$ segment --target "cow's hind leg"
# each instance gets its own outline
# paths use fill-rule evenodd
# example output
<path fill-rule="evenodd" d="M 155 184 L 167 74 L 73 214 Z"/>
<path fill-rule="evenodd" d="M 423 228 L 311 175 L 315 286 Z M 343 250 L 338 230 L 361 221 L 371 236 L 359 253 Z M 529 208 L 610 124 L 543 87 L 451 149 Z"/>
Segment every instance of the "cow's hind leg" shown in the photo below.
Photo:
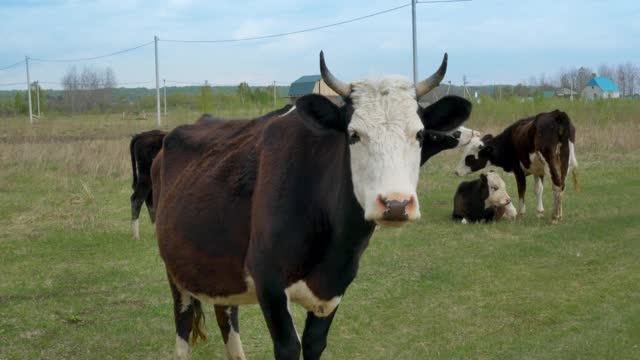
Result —
<path fill-rule="evenodd" d="M 550 149 L 542 153 L 544 156 L 548 164 L 553 186 L 553 200 L 552 223 L 557 224 L 562 218 L 562 200 L 565 186 L 564 182 L 566 175 L 566 170 L 562 171 L 561 166 L 562 162 L 560 156 Z"/>
<path fill-rule="evenodd" d="M 153 195 L 151 190 L 150 189 L 145 199 L 145 203 L 148 210 L 149 216 L 152 224 L 156 223 L 155 222 L 155 211 L 153 207 Z"/>
<path fill-rule="evenodd" d="M 226 349 L 228 359 L 237 360 L 242 360 L 246 359 L 242 346 L 239 331 L 238 310 L 238 306 L 224 306 L 216 305 L 215 308 L 216 319 L 221 332 Z"/>
<path fill-rule="evenodd" d="M 306 360 L 313 360 L 320 359 L 322 353 L 326 347 L 327 341 L 327 337 L 332 321 L 337 310 L 337 306 L 330 315 L 326 317 L 318 317 L 312 312 L 308 312 L 307 315 L 302 341 L 303 349 L 303 358 Z"/>
<path fill-rule="evenodd" d="M 192 341 L 194 344 L 198 337 L 206 340 L 206 337 L 200 328 L 200 321 L 204 319 L 204 315 L 202 311 L 200 301 L 177 289 L 170 276 L 168 276 L 174 304 L 174 315 L 176 331 L 176 341 L 175 345 L 176 357 L 181 360 L 188 359 L 189 345 L 189 338 L 193 330 Z"/>
<path fill-rule="evenodd" d="M 131 220 L 132 228 L 132 234 L 135 240 L 139 239 L 139 217 L 141 209 L 146 197 L 144 193 L 137 185 L 131 197 L 131 204 L 132 216 Z"/>
<path fill-rule="evenodd" d="M 537 207 L 537 216 L 540 218 L 544 216 L 543 195 L 543 184 L 544 176 L 535 176 L 534 174 L 534 192 L 536 197 Z"/>

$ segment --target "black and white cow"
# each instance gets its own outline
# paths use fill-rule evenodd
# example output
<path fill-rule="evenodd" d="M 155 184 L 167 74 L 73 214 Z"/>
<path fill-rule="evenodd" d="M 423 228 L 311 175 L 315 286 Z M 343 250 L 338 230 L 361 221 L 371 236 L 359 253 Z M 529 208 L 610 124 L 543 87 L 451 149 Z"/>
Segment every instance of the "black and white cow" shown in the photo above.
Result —
<path fill-rule="evenodd" d="M 534 192 L 536 196 L 538 217 L 543 217 L 544 209 L 542 201 L 543 181 L 545 175 L 550 176 L 553 187 L 553 202 L 552 223 L 557 223 L 563 217 L 562 200 L 565 188 L 565 180 L 570 170 L 573 175 L 574 187 L 578 189 L 577 170 L 577 162 L 575 152 L 575 129 L 567 114 L 559 110 L 554 111 L 519 120 L 509 126 L 496 136 L 487 135 L 482 138 L 473 138 L 465 149 L 463 156 L 456 169 L 456 174 L 462 176 L 481 169 L 489 165 L 494 165 L 514 174 L 516 179 L 519 197 L 519 214 L 523 215 L 525 211 L 526 176 L 532 174 L 535 182 Z"/>
<path fill-rule="evenodd" d="M 499 220 L 503 218 L 512 219 L 516 217 L 516 210 L 506 189 L 506 185 L 502 178 L 495 171 L 490 171 L 486 174 L 481 174 L 478 180 L 461 182 L 454 196 L 454 207 L 452 218 L 463 223 L 486 221 L 486 222 Z"/>

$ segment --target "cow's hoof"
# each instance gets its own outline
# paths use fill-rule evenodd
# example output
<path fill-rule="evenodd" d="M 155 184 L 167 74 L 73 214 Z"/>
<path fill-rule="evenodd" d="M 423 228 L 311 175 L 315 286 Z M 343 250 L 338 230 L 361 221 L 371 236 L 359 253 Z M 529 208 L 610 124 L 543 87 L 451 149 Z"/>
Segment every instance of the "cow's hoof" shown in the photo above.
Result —
<path fill-rule="evenodd" d="M 540 211 L 537 211 L 537 218 L 543 218 L 544 216 L 544 210 Z"/>
<path fill-rule="evenodd" d="M 553 218 L 551 222 L 551 224 L 555 225 L 560 223 L 560 219 L 556 218 Z"/>

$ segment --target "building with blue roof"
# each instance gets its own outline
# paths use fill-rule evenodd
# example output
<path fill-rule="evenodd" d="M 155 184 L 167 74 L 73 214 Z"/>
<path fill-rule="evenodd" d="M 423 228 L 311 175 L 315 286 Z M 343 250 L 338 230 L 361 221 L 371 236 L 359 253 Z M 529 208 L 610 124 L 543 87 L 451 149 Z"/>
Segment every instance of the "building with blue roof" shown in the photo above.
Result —
<path fill-rule="evenodd" d="M 317 94 L 324 95 L 335 103 L 339 104 L 341 101 L 341 97 L 326 85 L 326 83 L 322 80 L 321 75 L 305 75 L 294 81 L 290 86 L 288 96 L 292 105 L 300 97 L 309 94 Z"/>
<path fill-rule="evenodd" d="M 582 98 L 590 100 L 597 99 L 601 99 L 620 98 L 620 90 L 615 84 L 612 80 L 606 77 L 595 77 L 588 82 L 585 87 L 582 91 Z"/>

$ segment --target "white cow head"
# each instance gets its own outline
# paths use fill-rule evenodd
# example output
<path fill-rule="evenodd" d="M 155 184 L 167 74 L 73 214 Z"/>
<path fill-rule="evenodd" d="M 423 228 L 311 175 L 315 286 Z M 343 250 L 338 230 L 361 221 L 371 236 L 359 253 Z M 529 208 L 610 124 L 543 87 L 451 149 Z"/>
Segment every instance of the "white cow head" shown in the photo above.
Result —
<path fill-rule="evenodd" d="M 432 76 L 414 86 L 410 81 L 397 77 L 386 77 L 379 79 L 348 83 L 340 81 L 328 70 L 321 51 L 320 62 L 322 78 L 329 87 L 344 98 L 346 104 L 339 108 L 325 98 L 315 95 L 309 95 L 297 100 L 296 109 L 308 119 L 313 118 L 312 128 L 320 122 L 322 127 L 330 127 L 344 132 L 348 139 L 352 182 L 355 198 L 363 209 L 365 219 L 386 224 L 396 224 L 420 218 L 420 209 L 416 192 L 421 162 L 421 150 L 425 137 L 425 116 L 416 99 L 427 93 L 439 84 L 446 72 L 447 60 L 446 54 L 440 67 Z M 463 110 L 458 109 L 461 103 L 450 98 L 427 107 L 430 115 L 426 117 L 441 123 L 453 118 L 460 123 L 468 118 L 470 107 L 464 99 Z M 459 124 L 448 127 L 453 131 Z"/>
<path fill-rule="evenodd" d="M 455 173 L 459 176 L 464 176 L 470 173 L 482 169 L 491 164 L 491 156 L 493 152 L 493 146 L 486 143 L 492 139 L 492 135 L 486 135 L 482 138 L 475 136 L 471 138 L 471 139 L 464 149 L 463 155 L 456 167 Z"/>
<path fill-rule="evenodd" d="M 486 183 L 489 191 L 489 195 L 485 202 L 485 207 L 498 206 L 506 206 L 511 203 L 511 199 L 507 192 L 505 183 L 498 173 L 493 171 L 489 171 L 486 175 L 482 173 L 481 177 L 482 181 Z"/>

